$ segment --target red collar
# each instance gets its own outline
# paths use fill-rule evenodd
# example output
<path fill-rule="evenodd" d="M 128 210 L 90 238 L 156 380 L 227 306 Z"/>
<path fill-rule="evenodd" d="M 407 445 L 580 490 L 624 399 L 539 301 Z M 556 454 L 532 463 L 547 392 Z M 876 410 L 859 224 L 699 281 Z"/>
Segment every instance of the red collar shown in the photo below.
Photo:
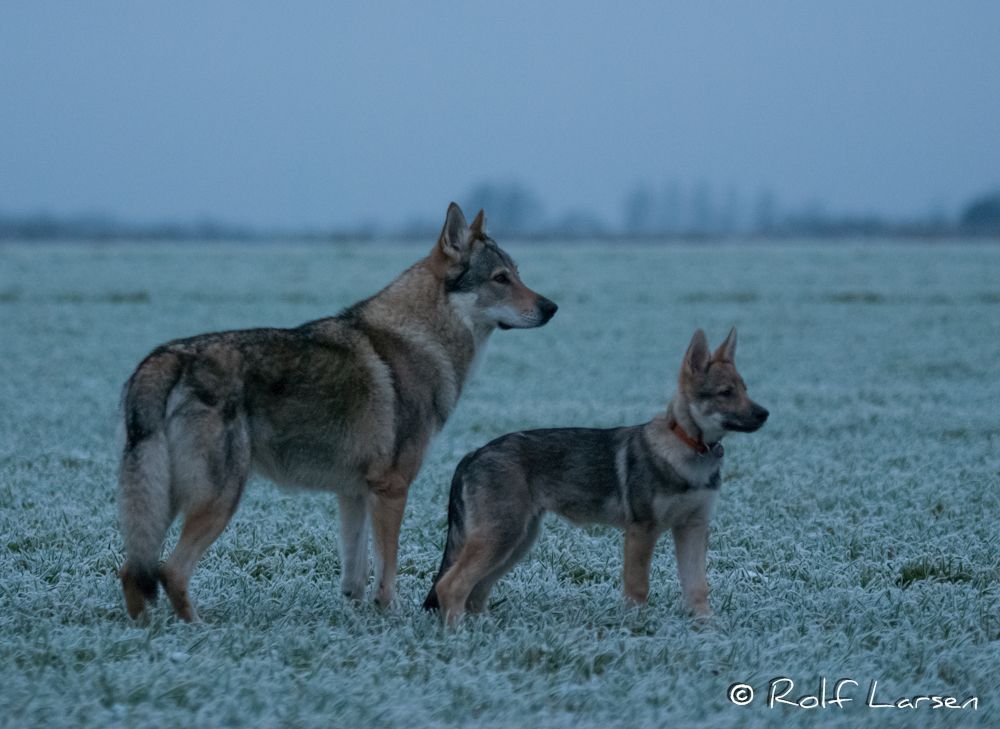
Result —
<path fill-rule="evenodd" d="M 671 423 L 670 428 L 679 440 L 697 453 L 703 455 L 711 451 L 716 457 L 721 457 L 723 453 L 721 443 L 716 443 L 711 446 L 707 445 L 700 439 L 695 439 L 691 437 L 675 419 L 671 418 Z"/>
<path fill-rule="evenodd" d="M 687 434 L 680 424 L 675 420 L 673 420 L 670 428 L 675 435 L 686 445 L 693 450 L 700 454 L 704 454 L 708 452 L 709 448 L 702 442 L 700 438 L 696 440 Z"/>

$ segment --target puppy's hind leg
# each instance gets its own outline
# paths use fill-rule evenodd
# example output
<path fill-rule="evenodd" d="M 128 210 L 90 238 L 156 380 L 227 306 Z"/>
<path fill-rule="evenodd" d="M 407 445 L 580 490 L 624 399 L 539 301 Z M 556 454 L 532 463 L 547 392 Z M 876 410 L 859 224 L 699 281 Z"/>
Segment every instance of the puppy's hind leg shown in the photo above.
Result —
<path fill-rule="evenodd" d="M 487 612 L 489 596 L 495 583 L 504 575 L 508 573 L 526 555 L 533 545 L 538 535 L 541 516 L 536 516 L 527 524 L 524 535 L 517 545 L 499 567 L 488 574 L 477 583 L 469 595 L 465 605 L 469 613 L 480 613 Z"/>
<path fill-rule="evenodd" d="M 474 588 L 488 576 L 495 572 L 504 573 L 500 570 L 506 563 L 517 544 L 497 539 L 496 535 L 479 532 L 468 536 L 455 562 L 437 583 L 436 588 L 442 619 L 449 624 L 455 624 L 465 612 L 467 601 Z M 487 596 L 492 582 L 485 588 Z"/>
<path fill-rule="evenodd" d="M 342 593 L 352 600 L 363 600 L 369 572 L 368 547 L 369 524 L 368 499 L 366 495 L 346 495 L 342 494 L 338 497 L 341 533 Z"/>

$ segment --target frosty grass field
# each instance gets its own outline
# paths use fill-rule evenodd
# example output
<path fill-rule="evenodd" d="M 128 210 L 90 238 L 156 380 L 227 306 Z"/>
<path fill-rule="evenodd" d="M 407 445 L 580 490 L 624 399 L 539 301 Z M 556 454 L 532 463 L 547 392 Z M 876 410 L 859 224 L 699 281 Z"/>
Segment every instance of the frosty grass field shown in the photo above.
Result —
<path fill-rule="evenodd" d="M 787 725 L 996 726 L 1000 717 L 1000 247 L 985 244 L 580 246 L 507 243 L 529 285 L 560 303 L 559 314 L 545 329 L 495 333 L 483 365 L 432 450 L 412 491 L 403 528 L 398 602 L 388 613 L 340 598 L 335 497 L 329 494 L 295 494 L 254 479 L 234 520 L 195 573 L 193 587 L 205 624 L 188 626 L 172 618 L 162 597 L 146 627 L 128 622 L 115 575 L 122 554 L 116 524 L 116 408 L 121 384 L 147 350 L 167 339 L 218 329 L 294 324 L 329 314 L 375 291 L 426 251 L 429 246 L 190 245 L 0 246 L 0 626 L 0 726 L 267 726 L 312 727 L 783 726 Z M 740 331 L 739 363 L 753 397 L 772 411 L 760 433 L 730 437 L 709 555 L 715 621 L 700 630 L 681 614 L 670 539 L 656 553 L 650 607 L 628 610 L 620 598 L 621 534 L 610 529 L 572 527 L 550 519 L 529 559 L 497 586 L 492 614 L 448 633 L 418 607 L 441 557 L 449 476 L 463 453 L 511 429 L 558 425 L 612 426 L 643 421 L 664 408 L 685 346 L 699 325 L 716 344 L 733 323 Z M 852 678 L 861 683 L 844 709 L 765 708 L 767 681 L 780 675 L 795 679 L 794 696 L 818 692 L 820 679 Z M 976 711 L 869 709 L 862 706 L 870 680 L 878 680 L 878 701 L 921 694 L 979 697 Z M 727 701 L 727 686 L 737 681 L 752 684 L 758 696 L 748 708 Z"/>

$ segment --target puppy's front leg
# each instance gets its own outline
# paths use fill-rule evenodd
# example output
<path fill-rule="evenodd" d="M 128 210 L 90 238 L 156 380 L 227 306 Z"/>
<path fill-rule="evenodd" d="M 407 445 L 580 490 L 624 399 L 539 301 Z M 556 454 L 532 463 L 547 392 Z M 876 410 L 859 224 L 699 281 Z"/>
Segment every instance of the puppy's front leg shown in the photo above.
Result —
<path fill-rule="evenodd" d="M 695 616 L 706 617 L 712 615 L 708 602 L 708 587 L 706 573 L 706 557 L 708 538 L 708 522 L 699 520 L 673 528 L 678 574 L 686 606 Z"/>
<path fill-rule="evenodd" d="M 625 595 L 628 600 L 639 605 L 647 604 L 649 590 L 649 570 L 658 535 L 654 529 L 646 525 L 633 524 L 626 527 L 625 535 L 623 579 Z"/>

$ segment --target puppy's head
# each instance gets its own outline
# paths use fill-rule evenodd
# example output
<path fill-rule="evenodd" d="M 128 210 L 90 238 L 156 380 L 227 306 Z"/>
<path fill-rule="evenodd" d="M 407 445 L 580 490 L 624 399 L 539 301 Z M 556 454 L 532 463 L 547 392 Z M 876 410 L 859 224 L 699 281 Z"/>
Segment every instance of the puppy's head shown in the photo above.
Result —
<path fill-rule="evenodd" d="M 768 418 L 769 411 L 753 401 L 748 395 L 746 385 L 735 366 L 735 354 L 737 339 L 736 329 L 732 328 L 726 340 L 711 354 L 703 331 L 699 329 L 694 334 L 684 357 L 679 376 L 679 392 L 694 421 L 704 433 L 706 440 L 714 440 L 729 431 L 750 432 L 758 430 Z"/>

